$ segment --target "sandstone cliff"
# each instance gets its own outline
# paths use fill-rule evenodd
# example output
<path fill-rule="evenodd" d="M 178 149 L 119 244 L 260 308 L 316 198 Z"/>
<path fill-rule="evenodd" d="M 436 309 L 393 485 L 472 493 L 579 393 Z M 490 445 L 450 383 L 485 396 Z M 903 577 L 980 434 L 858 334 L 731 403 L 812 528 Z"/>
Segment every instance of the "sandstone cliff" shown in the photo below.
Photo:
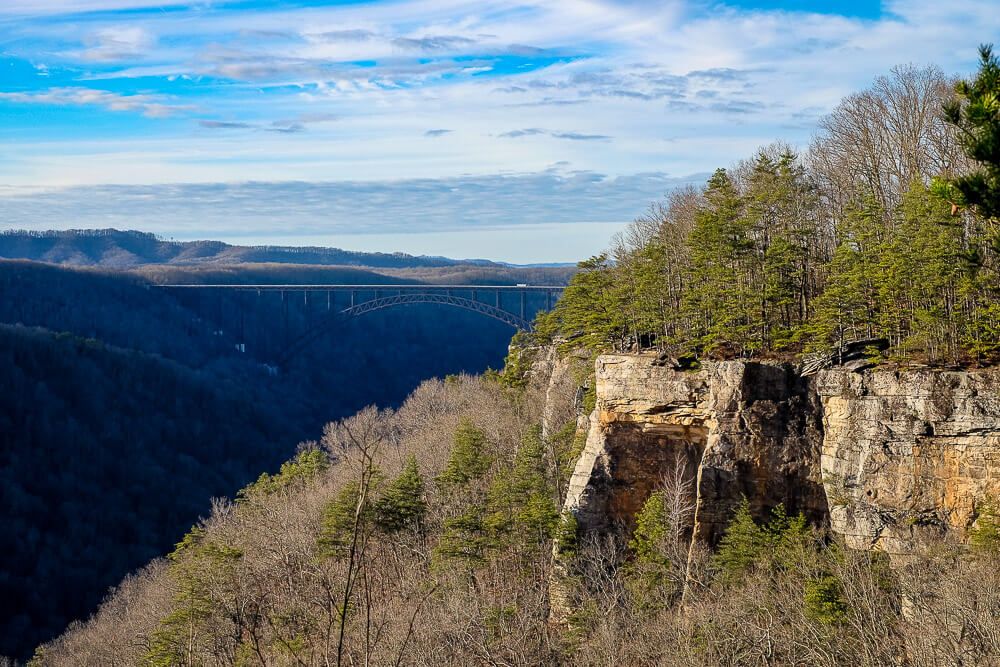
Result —
<path fill-rule="evenodd" d="M 874 369 L 858 373 L 834 369 L 820 373 L 815 380 L 815 390 L 823 405 L 824 436 L 820 463 L 829 503 L 832 528 L 854 548 L 877 548 L 895 556 L 904 555 L 930 537 L 964 538 L 985 498 L 1000 495 L 1000 371 L 993 369 L 956 372 L 928 370 L 897 371 Z"/>
<path fill-rule="evenodd" d="M 586 445 L 572 477 L 564 508 L 576 516 L 582 532 L 623 531 L 679 456 L 693 482 L 696 507 L 692 536 L 706 544 L 715 544 L 741 498 L 746 496 L 755 515 L 762 518 L 780 502 L 792 513 L 802 511 L 813 524 L 827 524 L 852 547 L 881 549 L 895 556 L 905 554 L 930 535 L 963 539 L 985 497 L 1000 495 L 1000 370 L 960 372 L 829 369 L 809 378 L 800 377 L 792 366 L 741 361 L 707 362 L 695 371 L 678 371 L 654 365 L 652 355 L 603 355 L 596 360 L 596 408 L 589 416 Z"/>

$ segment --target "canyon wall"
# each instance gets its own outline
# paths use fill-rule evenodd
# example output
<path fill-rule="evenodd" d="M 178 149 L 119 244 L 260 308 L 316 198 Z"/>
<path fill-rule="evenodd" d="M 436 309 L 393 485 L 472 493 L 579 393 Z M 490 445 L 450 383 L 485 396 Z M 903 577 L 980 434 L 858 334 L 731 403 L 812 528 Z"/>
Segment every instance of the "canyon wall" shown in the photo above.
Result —
<path fill-rule="evenodd" d="M 600 355 L 595 363 L 596 407 L 585 424 L 588 440 L 571 479 L 564 509 L 576 516 L 581 532 L 627 532 L 635 514 L 678 460 L 693 484 L 695 511 L 692 537 L 708 545 L 716 544 L 740 499 L 746 498 L 755 517 L 763 518 L 781 502 L 790 513 L 802 512 L 813 524 L 828 525 L 852 547 L 880 549 L 894 556 L 904 555 L 931 536 L 963 539 L 985 497 L 1000 496 L 1000 371 L 991 369 L 963 371 L 867 369 L 859 372 L 837 367 L 803 378 L 789 365 L 739 361 L 705 362 L 697 370 L 681 371 L 654 364 L 654 355 Z"/>
<path fill-rule="evenodd" d="M 824 435 L 820 463 L 829 504 L 831 526 L 851 547 L 876 549 L 901 557 L 930 539 L 945 537 L 962 540 L 986 497 L 1000 497 L 1000 369 L 953 371 L 923 369 L 898 371 L 877 368 L 858 373 L 834 369 L 818 373 L 813 386 L 822 403 Z"/>

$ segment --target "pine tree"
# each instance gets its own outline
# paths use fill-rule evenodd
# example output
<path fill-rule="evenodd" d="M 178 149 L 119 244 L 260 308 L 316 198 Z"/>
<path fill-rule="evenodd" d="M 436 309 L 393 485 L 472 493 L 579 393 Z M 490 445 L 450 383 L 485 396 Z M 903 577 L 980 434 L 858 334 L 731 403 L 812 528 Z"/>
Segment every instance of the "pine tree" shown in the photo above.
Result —
<path fill-rule="evenodd" d="M 975 78 L 958 82 L 956 89 L 958 98 L 944 106 L 945 118 L 960 130 L 960 140 L 967 155 L 978 163 L 979 167 L 971 173 L 950 181 L 954 191 L 960 195 L 961 203 L 971 206 L 984 218 L 1000 218 L 1000 60 L 993 52 L 992 45 L 982 45 L 980 49 L 980 68 Z"/>
<path fill-rule="evenodd" d="M 706 204 L 698 211 L 688 244 L 691 259 L 689 279 L 690 288 L 686 294 L 684 310 L 691 321 L 694 348 L 710 351 L 728 344 L 743 352 L 754 347 L 755 301 L 752 297 L 748 266 L 753 248 L 746 219 L 742 214 L 743 200 L 725 169 L 718 169 L 709 181 L 705 193 Z"/>
<path fill-rule="evenodd" d="M 314 478 L 328 468 L 329 460 L 326 454 L 318 448 L 312 447 L 299 452 L 292 460 L 283 463 L 278 473 L 274 474 L 262 473 L 257 480 L 239 491 L 237 501 L 245 501 L 255 496 L 263 496 L 273 494 L 280 490 L 303 484 Z"/>
<path fill-rule="evenodd" d="M 496 545 L 485 523 L 486 508 L 484 504 L 477 502 L 469 505 L 459 514 L 445 520 L 441 537 L 435 550 L 435 556 L 441 559 L 465 561 L 471 564 L 485 563 L 487 552 Z"/>
<path fill-rule="evenodd" d="M 336 557 L 343 555 L 350 546 L 355 528 L 356 517 L 358 510 L 360 489 L 357 482 L 352 481 L 347 483 L 329 503 L 324 511 L 323 522 L 318 540 L 320 551 L 323 555 Z M 362 507 L 360 520 L 367 523 L 370 513 L 370 507 Z"/>
<path fill-rule="evenodd" d="M 540 334 L 550 338 L 557 335 L 567 339 L 566 348 L 581 346 L 591 348 L 611 347 L 617 349 L 622 347 L 629 331 L 621 286 L 617 283 L 615 270 L 606 253 L 578 263 L 579 272 L 574 275 L 551 315 L 540 322 Z"/>
<path fill-rule="evenodd" d="M 462 419 L 455 433 L 453 444 L 449 460 L 444 470 L 437 476 L 436 481 L 441 488 L 447 490 L 455 490 L 468 484 L 472 481 L 483 477 L 489 470 L 492 462 L 490 457 L 485 450 L 487 441 L 484 433 L 473 425 L 468 419 Z"/>
<path fill-rule="evenodd" d="M 641 608 L 663 608 L 680 593 L 680 582 L 670 580 L 672 564 L 670 556 L 667 552 L 667 545 L 672 517 L 667 509 L 666 494 L 662 490 L 652 493 L 636 517 L 636 526 L 628 545 L 635 557 L 626 567 L 626 583 L 634 601 Z"/>
<path fill-rule="evenodd" d="M 872 198 L 866 204 L 848 212 L 838 229 L 840 241 L 829 266 L 825 290 L 816 300 L 814 317 L 806 324 L 805 330 L 814 348 L 823 348 L 832 343 L 839 347 L 852 340 L 871 338 L 881 333 L 879 326 L 881 311 L 880 291 L 882 283 L 880 268 L 883 256 L 885 230 L 881 222 L 882 216 Z"/>
<path fill-rule="evenodd" d="M 768 542 L 766 534 L 753 520 L 747 499 L 744 497 L 726 529 L 713 558 L 713 562 L 724 580 L 732 581 L 737 579 L 747 572 L 760 557 Z"/>
<path fill-rule="evenodd" d="M 489 490 L 487 503 L 490 513 L 486 520 L 486 526 L 499 538 L 511 535 L 524 546 L 534 546 L 550 541 L 559 519 L 559 513 L 555 503 L 552 485 L 548 482 L 544 457 L 545 453 L 540 427 L 534 426 L 525 436 L 515 455 L 512 468 L 508 472 L 496 476 Z"/>
<path fill-rule="evenodd" d="M 424 493 L 424 484 L 415 457 L 411 455 L 399 476 L 388 485 L 373 507 L 374 522 L 378 528 L 386 532 L 394 532 L 410 527 L 418 527 L 422 521 L 427 509 Z"/>
<path fill-rule="evenodd" d="M 823 573 L 806 581 L 804 595 L 804 606 L 806 615 L 810 618 L 826 625 L 835 625 L 841 623 L 849 613 L 849 607 L 843 596 L 843 585 L 837 577 L 827 573 Z"/>
<path fill-rule="evenodd" d="M 669 514 L 666 508 L 666 499 L 663 491 L 656 491 L 649 497 L 636 517 L 636 526 L 629 544 L 630 548 L 634 551 L 637 561 L 646 564 L 664 566 L 669 565 L 669 559 L 662 548 L 667 537 Z"/>

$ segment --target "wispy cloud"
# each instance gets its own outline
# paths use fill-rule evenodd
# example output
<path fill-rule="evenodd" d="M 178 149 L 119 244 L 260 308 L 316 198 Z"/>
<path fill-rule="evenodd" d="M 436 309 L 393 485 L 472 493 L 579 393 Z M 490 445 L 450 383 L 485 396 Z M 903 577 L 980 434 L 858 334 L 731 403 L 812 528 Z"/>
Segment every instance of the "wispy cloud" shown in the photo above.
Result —
<path fill-rule="evenodd" d="M 497 136 L 504 138 L 518 138 L 528 136 L 547 136 L 558 139 L 563 139 L 577 141 L 598 141 L 609 140 L 613 137 L 607 135 L 582 133 L 578 132 L 554 131 L 546 130 L 538 128 L 524 128 L 501 133 Z"/>
<path fill-rule="evenodd" d="M 200 126 L 207 129 L 246 129 L 253 128 L 255 125 L 243 122 L 224 121 L 204 120 L 199 121 Z"/>
<path fill-rule="evenodd" d="M 392 40 L 392 45 L 405 49 L 411 49 L 425 51 L 438 51 L 464 47 L 474 44 L 476 40 L 466 37 L 450 35 L 443 35 L 439 36 L 427 36 L 418 38 L 402 37 L 396 38 Z"/>
<path fill-rule="evenodd" d="M 98 106 L 114 112 L 137 112 L 151 118 L 164 118 L 194 109 L 194 105 L 168 102 L 162 96 L 142 94 L 125 95 L 103 90 L 79 87 L 57 87 L 34 92 L 0 92 L 0 101 L 33 104 L 41 104 L 59 106 Z"/>
<path fill-rule="evenodd" d="M 506 212 L 480 210 L 482 220 L 514 219 L 526 213 L 520 202 L 538 203 L 536 186 L 570 191 L 573 218 L 595 206 L 570 173 L 597 174 L 617 187 L 634 177 L 650 186 L 622 191 L 598 188 L 604 197 L 623 200 L 621 210 L 598 209 L 618 221 L 664 189 L 634 174 L 699 173 L 728 164 L 775 138 L 806 146 L 816 119 L 831 110 L 841 98 L 900 62 L 937 63 L 948 73 L 967 73 L 975 67 L 977 43 L 1000 33 L 996 0 L 884 0 L 861 17 L 833 3 L 667 0 L 524 0 L 516 3 L 463 0 L 374 0 L 336 3 L 161 0 L 0 0 L 4 47 L 0 59 L 0 141 L 4 146 L 0 183 L 49 185 L 196 181 L 261 180 L 406 182 L 422 177 L 443 187 L 478 187 L 480 177 L 511 190 L 496 193 Z M 402 197 L 409 207 L 442 207 L 413 225 L 474 224 L 438 187 L 425 186 L 418 199 Z M 183 220 L 168 187 L 157 186 L 144 201 L 170 200 L 156 220 Z M 280 189 L 255 194 L 280 199 L 275 193 L 323 202 L 330 187 Z M 556 180 L 509 176 L 541 173 L 554 162 L 564 162 Z M 142 133 L 120 131 L 136 116 L 163 122 L 134 121 Z M 60 209 L 50 202 L 43 205 L 53 225 Z M 364 190 L 353 186 L 338 196 L 344 201 Z M 392 224 L 373 214 L 363 225 Z M 255 216 L 254 208 L 240 204 L 240 215 Z"/>
<path fill-rule="evenodd" d="M 371 40 L 375 37 L 375 33 L 369 30 L 359 29 L 350 29 L 348 30 L 336 30 L 319 33 L 307 33 L 307 37 L 317 40 L 331 42 L 363 42 Z"/>
<path fill-rule="evenodd" d="M 37 229 L 65 226 L 131 226 L 140 207 L 145 228 L 165 234 L 197 222 L 198 228 L 212 230 L 217 235 L 273 233 L 277 224 L 288 235 L 397 233 L 486 229 L 526 225 L 592 222 L 626 222 L 645 210 L 646 202 L 676 187 L 705 179 L 703 174 L 677 178 L 658 173 L 614 177 L 597 172 L 567 171 L 559 166 L 535 173 L 394 181 L 282 182 L 215 183 L 136 186 L 91 186 L 38 191 L 0 191 L 7 225 L 18 228 Z"/>
<path fill-rule="evenodd" d="M 100 29 L 85 37 L 83 41 L 85 48 L 75 51 L 71 51 L 67 54 L 85 62 L 124 62 L 144 59 L 154 47 L 156 40 L 155 36 L 147 30 L 138 26 L 111 26 Z"/>

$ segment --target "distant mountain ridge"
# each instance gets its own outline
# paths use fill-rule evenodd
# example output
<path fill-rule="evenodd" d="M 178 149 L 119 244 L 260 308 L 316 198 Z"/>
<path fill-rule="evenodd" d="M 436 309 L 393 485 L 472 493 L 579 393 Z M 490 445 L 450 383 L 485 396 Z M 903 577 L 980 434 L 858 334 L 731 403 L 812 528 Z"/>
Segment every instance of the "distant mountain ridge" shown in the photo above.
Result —
<path fill-rule="evenodd" d="M 238 246 L 219 241 L 179 241 L 165 240 L 155 234 L 131 230 L 103 229 L 83 229 L 79 230 L 49 231 L 8 230 L 0 232 L 0 258 L 32 260 L 74 266 L 95 266 L 111 268 L 130 268 L 153 264 L 186 265 L 265 263 L 312 265 L 362 266 L 376 268 L 434 268 L 467 265 L 490 267 L 509 267 L 514 265 L 478 259 L 451 259 L 442 257 L 416 256 L 400 253 L 366 253 L 325 247 L 261 246 Z"/>

